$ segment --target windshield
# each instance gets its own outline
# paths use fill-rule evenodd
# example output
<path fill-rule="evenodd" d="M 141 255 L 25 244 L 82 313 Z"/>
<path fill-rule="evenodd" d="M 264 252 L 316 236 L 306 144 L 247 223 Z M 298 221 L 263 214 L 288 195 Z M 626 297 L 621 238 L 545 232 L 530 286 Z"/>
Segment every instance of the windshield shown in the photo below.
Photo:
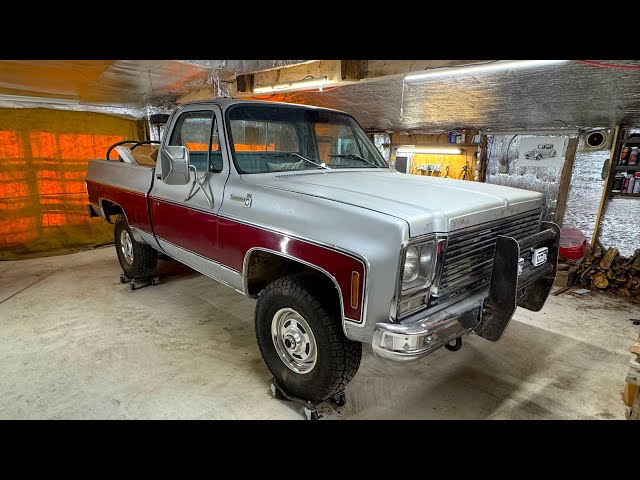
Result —
<path fill-rule="evenodd" d="M 283 106 L 240 105 L 229 108 L 227 116 L 231 139 L 233 159 L 237 168 L 240 173 L 261 173 L 294 170 L 316 170 L 322 168 L 337 169 L 360 168 L 389 168 L 375 147 L 352 117 L 341 113 Z"/>

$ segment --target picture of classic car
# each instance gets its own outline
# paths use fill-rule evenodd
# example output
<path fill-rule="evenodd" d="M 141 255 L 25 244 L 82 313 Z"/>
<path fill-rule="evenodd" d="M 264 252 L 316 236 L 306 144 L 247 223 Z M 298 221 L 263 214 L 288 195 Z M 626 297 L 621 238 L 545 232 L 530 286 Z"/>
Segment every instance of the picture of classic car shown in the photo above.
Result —
<path fill-rule="evenodd" d="M 556 157 L 557 153 L 554 147 L 554 144 L 539 144 L 536 148 L 529 151 L 524 154 L 527 159 L 532 159 L 539 160 L 543 158 L 547 158 Z"/>

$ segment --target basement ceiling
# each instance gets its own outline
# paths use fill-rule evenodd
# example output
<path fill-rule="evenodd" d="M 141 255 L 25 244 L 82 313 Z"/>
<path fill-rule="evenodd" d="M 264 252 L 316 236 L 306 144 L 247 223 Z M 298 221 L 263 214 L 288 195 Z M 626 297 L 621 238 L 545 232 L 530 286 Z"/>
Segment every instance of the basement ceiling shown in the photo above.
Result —
<path fill-rule="evenodd" d="M 564 128 L 610 126 L 620 123 L 640 125 L 640 71 L 605 68 L 571 62 L 557 66 L 433 78 L 413 83 L 405 82 L 402 75 L 380 77 L 322 92 L 301 92 L 261 97 L 265 99 L 317 105 L 346 111 L 353 114 L 366 129 L 423 132 L 435 132 L 466 127 L 487 130 Z M 55 108 L 92 110 L 138 117 L 155 108 L 167 109 L 173 106 L 177 98 L 190 91 L 210 87 L 212 95 L 229 90 L 220 88 L 220 82 L 232 82 L 236 75 L 251 73 L 305 63 L 309 60 L 173 60 L 61 61 L 47 60 L 43 61 L 0 61 L 0 94 L 52 98 L 74 101 L 79 105 L 51 105 Z M 0 106 L 44 106 L 40 103 L 12 102 L 3 97 Z M 603 61 L 617 65 L 640 66 L 640 61 Z"/>
<path fill-rule="evenodd" d="M 551 67 L 541 67 L 468 75 L 460 75 L 427 79 L 417 82 L 404 82 L 402 76 L 386 77 L 320 93 L 294 93 L 280 96 L 280 100 L 334 108 L 352 113 L 366 130 L 383 130 L 436 132 L 466 127 L 486 130 L 563 128 L 611 126 L 621 123 L 640 126 L 640 71 L 598 67 L 575 62 L 569 62 Z M 600 61 L 620 65 L 639 67 L 640 61 Z"/>
<path fill-rule="evenodd" d="M 60 101 L 77 102 L 81 107 L 72 103 L 62 107 L 59 102 L 54 108 L 81 109 L 118 113 L 140 118 L 146 112 L 146 107 L 173 106 L 176 98 L 194 89 L 210 86 L 214 94 L 220 87 L 219 83 L 233 81 L 237 75 L 258 72 L 308 62 L 307 60 L 45 60 L 0 60 L 0 94 L 24 97 L 44 97 Z M 0 100 L 0 106 L 44 106 L 39 102 L 26 102 L 23 97 L 19 104 L 5 97 Z"/>

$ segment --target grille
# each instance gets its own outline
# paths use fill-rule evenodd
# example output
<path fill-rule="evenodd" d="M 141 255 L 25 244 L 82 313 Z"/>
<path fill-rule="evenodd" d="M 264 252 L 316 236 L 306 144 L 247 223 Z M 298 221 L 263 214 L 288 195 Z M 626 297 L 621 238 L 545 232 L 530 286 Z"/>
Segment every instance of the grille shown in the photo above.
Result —
<path fill-rule="evenodd" d="M 444 266 L 438 290 L 438 303 L 454 298 L 460 299 L 487 285 L 490 279 L 496 243 L 498 235 L 504 235 L 520 240 L 538 232 L 541 209 L 537 209 L 510 217 L 463 229 L 453 233 L 449 237 L 445 257 Z"/>

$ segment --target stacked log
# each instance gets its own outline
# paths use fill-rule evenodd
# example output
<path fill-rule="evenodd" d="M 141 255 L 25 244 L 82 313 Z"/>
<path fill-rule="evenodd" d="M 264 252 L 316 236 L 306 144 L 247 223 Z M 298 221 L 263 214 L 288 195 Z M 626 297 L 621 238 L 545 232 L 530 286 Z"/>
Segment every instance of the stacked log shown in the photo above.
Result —
<path fill-rule="evenodd" d="M 572 268 L 576 275 L 575 284 L 594 290 L 602 291 L 612 294 L 626 297 L 635 302 L 640 302 L 640 249 L 636 250 L 633 256 L 627 258 L 619 255 L 618 249 L 612 247 L 607 249 L 604 253 L 598 248 L 593 252 L 587 254 L 582 264 Z"/>

